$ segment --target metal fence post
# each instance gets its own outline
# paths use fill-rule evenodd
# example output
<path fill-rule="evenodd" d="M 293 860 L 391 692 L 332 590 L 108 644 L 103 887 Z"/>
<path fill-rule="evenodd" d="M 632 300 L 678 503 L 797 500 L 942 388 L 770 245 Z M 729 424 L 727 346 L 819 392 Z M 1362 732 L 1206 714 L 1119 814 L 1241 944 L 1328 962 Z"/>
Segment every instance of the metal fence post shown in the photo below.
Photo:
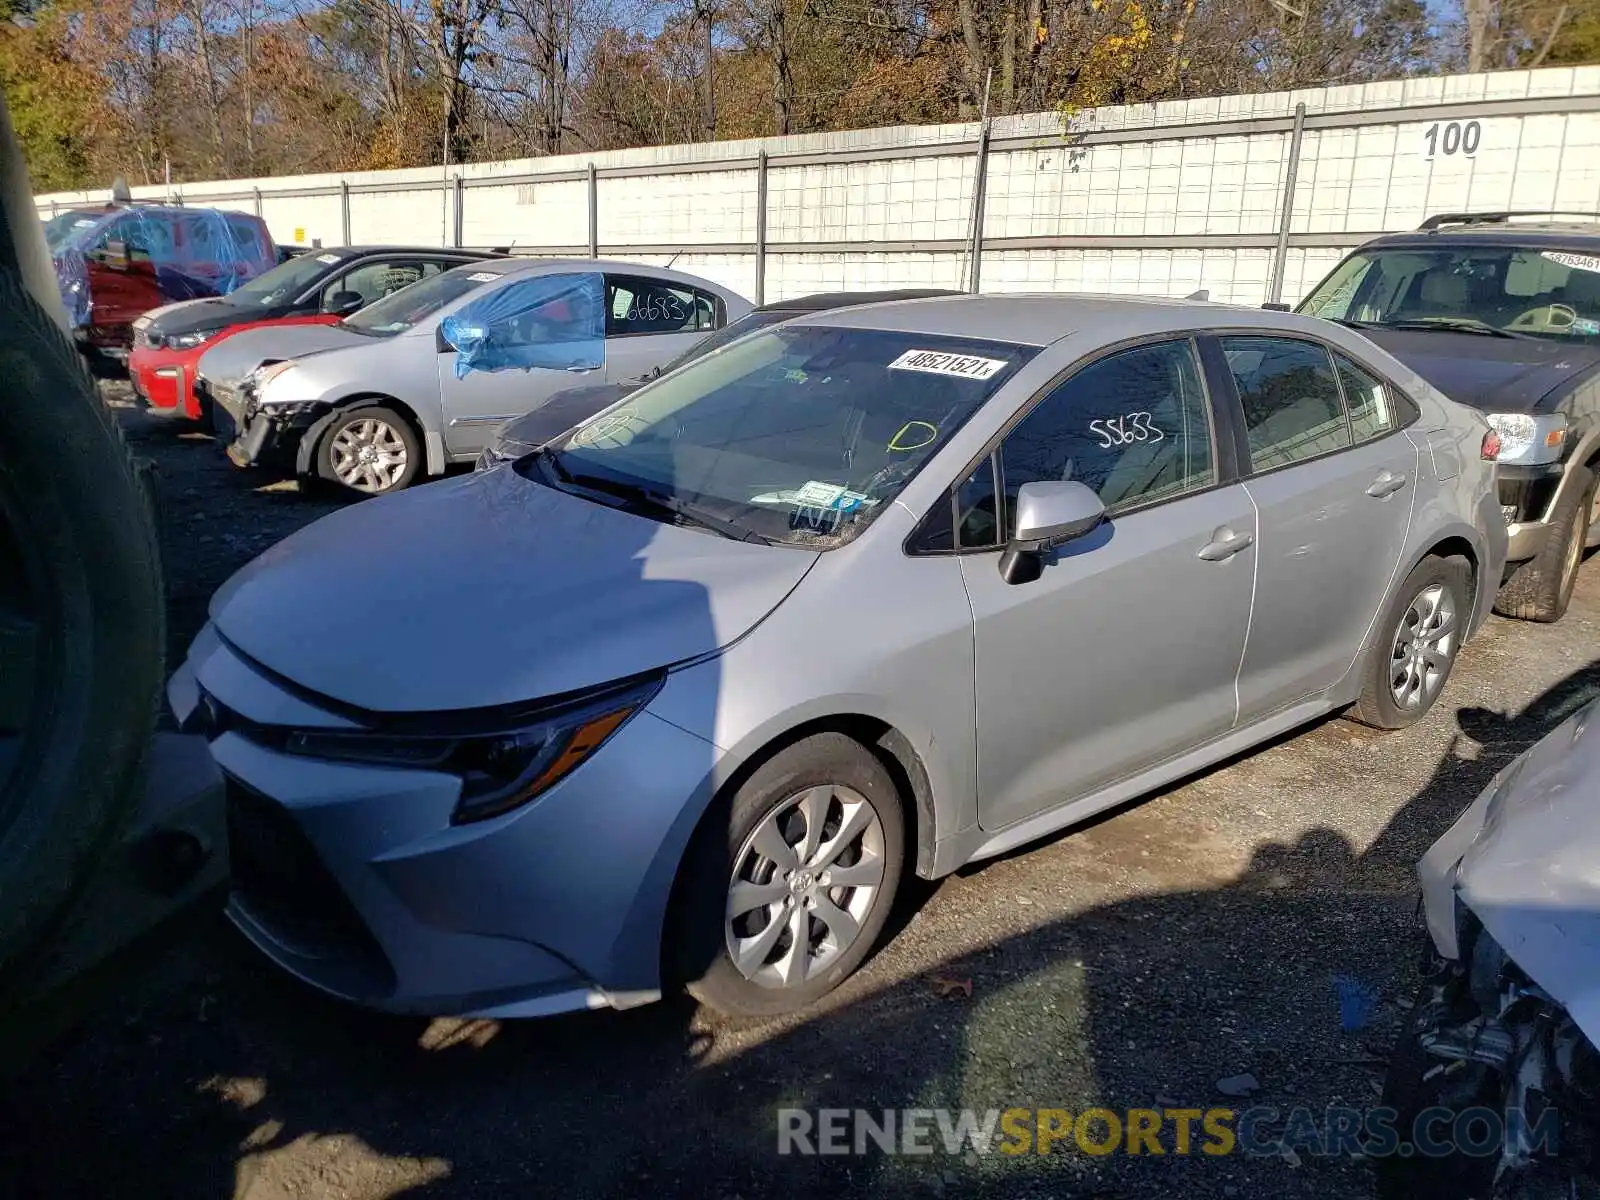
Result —
<path fill-rule="evenodd" d="M 1306 112 L 1305 104 L 1301 102 L 1296 105 L 1284 185 L 1282 207 L 1270 280 L 1268 303 L 1281 303 L 1288 245 L 1293 217 L 1294 202 L 1303 137 Z"/>
<path fill-rule="evenodd" d="M 462 176 L 459 172 L 454 179 L 453 243 L 458 248 L 463 245 L 464 225 L 464 181 Z"/>
<path fill-rule="evenodd" d="M 755 281 L 754 288 L 755 305 L 759 306 L 765 303 L 766 250 L 767 242 L 767 154 L 764 148 L 757 153 L 756 173 Z"/>
<path fill-rule="evenodd" d="M 351 244 L 352 238 L 352 230 L 350 196 L 350 187 L 348 181 L 340 180 L 340 189 L 342 225 L 342 244 L 347 245 Z"/>
<path fill-rule="evenodd" d="M 973 295 L 980 292 L 982 246 L 986 191 L 987 159 L 990 137 L 990 119 L 985 115 L 980 127 L 975 159 L 969 253 L 970 266 L 967 291 Z"/>
<path fill-rule="evenodd" d="M 259 218 L 263 216 L 263 200 L 262 193 L 259 187 L 253 187 L 252 190 L 254 201 L 254 209 L 255 215 Z"/>
<path fill-rule="evenodd" d="M 588 229 L 589 251 L 589 258 L 598 258 L 598 196 L 597 175 L 595 166 L 591 161 L 587 168 Z"/>

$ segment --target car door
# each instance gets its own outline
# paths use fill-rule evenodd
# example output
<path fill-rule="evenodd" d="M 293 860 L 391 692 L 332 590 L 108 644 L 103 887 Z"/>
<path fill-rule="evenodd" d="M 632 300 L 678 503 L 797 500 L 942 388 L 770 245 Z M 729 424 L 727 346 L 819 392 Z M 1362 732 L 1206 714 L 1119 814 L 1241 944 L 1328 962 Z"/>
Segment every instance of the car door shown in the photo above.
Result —
<path fill-rule="evenodd" d="M 1239 681 L 1241 720 L 1250 721 L 1332 687 L 1350 668 L 1400 566 L 1416 492 L 1417 448 L 1400 429 L 1401 396 L 1371 371 L 1313 341 L 1285 337 L 1231 336 L 1218 339 L 1227 370 L 1216 385 L 1237 392 L 1248 451 L 1245 486 L 1259 513 L 1256 599 Z"/>
<path fill-rule="evenodd" d="M 979 820 L 985 829 L 1001 828 L 1094 790 L 1227 731 L 1235 723 L 1235 677 L 1246 640 L 1252 597 L 1254 513 L 1231 463 L 1231 443 L 1217 439 L 1194 341 L 1180 337 L 1121 350 L 1079 369 L 1052 390 L 1002 439 L 991 472 L 987 460 L 958 494 L 957 539 L 975 623 Z M 1078 479 L 1097 490 L 1109 516 L 1099 529 L 1055 552 L 1036 581 L 1010 586 L 997 564 L 1018 490 L 1026 481 Z"/>
<path fill-rule="evenodd" d="M 604 325 L 600 276 L 584 273 L 517 276 L 508 283 L 478 295 L 442 323 L 438 369 L 446 450 L 453 459 L 476 459 L 501 425 L 532 410 L 560 391 L 600 377 L 609 343 L 602 341 Z M 483 340 L 467 351 L 468 363 L 449 339 L 452 332 L 468 327 L 478 330 Z"/>
<path fill-rule="evenodd" d="M 670 361 L 719 326 L 721 308 L 715 296 L 695 288 L 662 279 L 608 272 L 606 276 L 606 354 L 605 381 L 615 383 L 637 378 Z"/>

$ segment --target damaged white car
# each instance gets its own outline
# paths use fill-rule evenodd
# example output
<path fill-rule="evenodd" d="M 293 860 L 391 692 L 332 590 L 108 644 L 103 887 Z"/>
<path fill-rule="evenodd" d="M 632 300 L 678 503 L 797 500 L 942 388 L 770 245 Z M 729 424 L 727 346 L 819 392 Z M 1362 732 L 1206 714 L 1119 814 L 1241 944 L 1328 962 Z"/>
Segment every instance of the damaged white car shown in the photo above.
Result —
<path fill-rule="evenodd" d="M 1428 935 L 1437 959 L 1390 1063 L 1383 1099 L 1401 1128 L 1418 1134 L 1396 1154 L 1378 1159 L 1379 1197 L 1407 1199 L 1600 1198 L 1600 916 L 1600 700 L 1590 700 L 1502 770 L 1446 834 L 1430 848 L 1419 865 Z"/>

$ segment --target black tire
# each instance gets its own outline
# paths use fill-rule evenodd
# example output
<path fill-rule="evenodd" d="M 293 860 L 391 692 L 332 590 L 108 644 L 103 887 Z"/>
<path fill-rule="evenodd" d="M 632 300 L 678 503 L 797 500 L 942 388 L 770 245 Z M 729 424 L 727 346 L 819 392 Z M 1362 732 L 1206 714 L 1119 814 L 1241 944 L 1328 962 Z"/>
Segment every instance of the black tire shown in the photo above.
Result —
<path fill-rule="evenodd" d="M 731 798 L 706 817 L 684 864 L 669 926 L 666 953 L 669 971 L 701 1004 L 736 1019 L 770 1017 L 795 1011 L 814 1003 L 849 977 L 872 951 L 890 914 L 904 863 L 905 829 L 901 798 L 885 766 L 857 741 L 839 733 L 818 733 L 786 747 L 756 769 Z M 822 786 L 845 787 L 866 800 L 879 821 L 883 874 L 853 941 L 809 981 L 776 988 L 750 980 L 736 967 L 727 944 L 727 905 L 736 857 L 762 820 L 805 790 Z M 821 934 L 822 922 L 810 917 L 815 933 Z"/>
<path fill-rule="evenodd" d="M 136 469 L 114 420 L 97 395 L 82 356 L 9 270 L 0 270 L 0 387 L 0 660 L 0 726 L 9 725 L 10 770 L 0 763 L 0 974 L 16 979 L 90 875 L 128 810 L 137 798 L 164 677 L 165 610 L 153 509 L 153 471 Z"/>
<path fill-rule="evenodd" d="M 1410 1145 L 1420 1116 L 1432 1108 L 1457 1112 L 1481 1106 L 1504 1112 L 1505 1082 L 1494 1070 L 1480 1063 L 1469 1063 L 1457 1071 L 1437 1071 L 1446 1061 L 1428 1054 L 1420 1045 L 1420 1017 L 1433 988 L 1424 985 L 1410 1021 L 1400 1035 L 1390 1057 L 1380 1103 L 1393 1114 L 1394 1130 L 1400 1142 Z M 1441 1156 L 1420 1155 L 1414 1152 L 1379 1156 L 1374 1161 L 1378 1200 L 1493 1200 L 1497 1157 L 1482 1157 L 1459 1152 Z M 1429 1128 L 1429 1136 L 1443 1136 L 1446 1131 Z"/>
<path fill-rule="evenodd" d="M 1595 487 L 1595 475 L 1588 467 L 1570 463 L 1566 469 L 1571 482 L 1551 516 L 1549 532 L 1544 545 L 1534 558 L 1516 566 L 1498 591 L 1494 611 L 1512 618 L 1549 623 L 1559 620 L 1568 609 L 1587 541 Z"/>
<path fill-rule="evenodd" d="M 1409 727 L 1428 713 L 1447 684 L 1471 617 L 1474 591 L 1471 585 L 1471 567 L 1463 558 L 1430 556 L 1417 565 L 1392 595 L 1373 633 L 1374 643 L 1363 666 L 1362 693 L 1347 715 L 1352 719 L 1376 729 L 1393 730 Z M 1422 690 L 1416 706 L 1403 708 L 1391 689 L 1401 625 L 1415 599 L 1437 586 L 1448 592 L 1455 614 L 1455 632 L 1445 664 L 1435 683 Z"/>
<path fill-rule="evenodd" d="M 369 496 L 397 492 L 414 482 L 422 470 L 424 453 L 421 440 L 409 419 L 393 409 L 379 404 L 357 404 L 338 413 L 323 432 L 318 442 L 314 457 L 316 477 L 322 484 L 347 496 Z M 335 439 L 343 432 L 368 420 L 379 421 L 393 429 L 405 449 L 405 463 L 398 476 L 386 486 L 376 490 L 350 486 L 340 479 L 333 460 Z"/>

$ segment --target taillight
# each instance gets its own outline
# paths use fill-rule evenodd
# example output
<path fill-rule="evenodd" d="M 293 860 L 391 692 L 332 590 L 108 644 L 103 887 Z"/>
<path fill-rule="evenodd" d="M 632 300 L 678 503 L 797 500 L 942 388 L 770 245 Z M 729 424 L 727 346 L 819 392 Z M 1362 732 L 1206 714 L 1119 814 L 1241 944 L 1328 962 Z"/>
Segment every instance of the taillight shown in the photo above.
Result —
<path fill-rule="evenodd" d="M 1499 456 L 1502 446 L 1500 434 L 1491 428 L 1484 436 L 1480 450 L 1481 458 L 1485 460 L 1496 460 Z"/>

